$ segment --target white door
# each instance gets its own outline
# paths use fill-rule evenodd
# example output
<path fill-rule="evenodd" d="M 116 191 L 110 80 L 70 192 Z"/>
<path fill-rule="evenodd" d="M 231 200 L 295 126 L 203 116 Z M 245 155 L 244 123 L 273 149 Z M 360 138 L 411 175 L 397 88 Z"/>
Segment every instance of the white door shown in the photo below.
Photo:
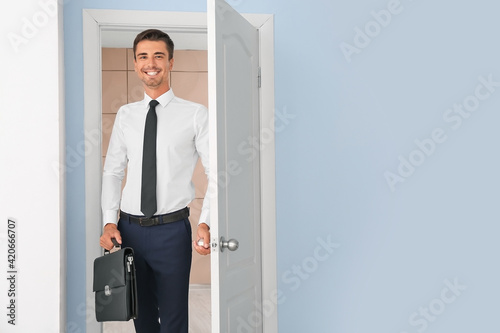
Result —
<path fill-rule="evenodd" d="M 211 185 L 208 191 L 211 205 L 211 221 L 212 251 L 211 255 L 212 301 L 212 333 L 233 333 L 262 332 L 261 304 L 262 300 L 260 225 L 260 203 L 259 118 L 259 90 L 258 85 L 259 65 L 258 30 L 222 0 L 208 0 L 208 47 L 209 81 L 210 147 L 210 177 Z M 229 248 L 223 248 L 223 238 L 227 241 L 234 238 L 240 245 L 234 252 L 229 249 L 235 244 L 229 241 Z"/>

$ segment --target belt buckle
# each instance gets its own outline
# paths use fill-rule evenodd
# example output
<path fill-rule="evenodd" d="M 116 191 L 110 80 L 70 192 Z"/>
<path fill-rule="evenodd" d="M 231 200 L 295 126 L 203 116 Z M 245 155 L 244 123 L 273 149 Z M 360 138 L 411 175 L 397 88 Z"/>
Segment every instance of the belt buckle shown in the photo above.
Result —
<path fill-rule="evenodd" d="M 140 226 L 142 226 L 146 227 L 154 225 L 154 223 L 153 218 L 141 218 L 143 217 L 139 218 L 139 222 Z"/>

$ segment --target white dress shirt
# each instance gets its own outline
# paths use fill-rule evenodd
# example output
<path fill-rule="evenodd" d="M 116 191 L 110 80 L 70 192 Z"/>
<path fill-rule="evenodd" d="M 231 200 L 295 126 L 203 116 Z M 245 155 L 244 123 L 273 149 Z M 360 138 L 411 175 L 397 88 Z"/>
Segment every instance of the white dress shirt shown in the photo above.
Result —
<path fill-rule="evenodd" d="M 199 156 L 208 177 L 208 111 L 204 106 L 175 97 L 171 89 L 156 99 L 159 103 L 156 108 L 157 118 L 157 209 L 156 216 L 176 211 L 185 207 L 194 199 L 194 186 L 191 181 L 194 169 Z M 141 211 L 141 192 L 142 156 L 145 121 L 151 99 L 146 93 L 144 100 L 122 106 L 117 113 L 109 144 L 103 173 L 102 198 L 103 224 L 112 223 L 117 223 L 119 209 L 131 215 L 144 215 Z M 202 210 L 199 222 L 209 224 L 209 198 L 203 202 Z M 120 197 L 123 176 L 128 165 L 126 184 Z"/>

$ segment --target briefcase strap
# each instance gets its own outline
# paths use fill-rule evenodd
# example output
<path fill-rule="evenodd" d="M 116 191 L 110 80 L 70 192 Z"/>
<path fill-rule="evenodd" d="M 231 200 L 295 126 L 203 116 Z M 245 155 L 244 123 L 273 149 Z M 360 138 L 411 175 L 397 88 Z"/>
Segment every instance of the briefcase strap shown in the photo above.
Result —
<path fill-rule="evenodd" d="M 110 250 L 105 249 L 104 251 L 104 255 L 106 255 L 110 253 L 114 252 L 121 249 L 121 245 L 119 244 L 115 238 L 111 238 L 112 243 L 113 241 L 114 246 L 115 247 Z"/>

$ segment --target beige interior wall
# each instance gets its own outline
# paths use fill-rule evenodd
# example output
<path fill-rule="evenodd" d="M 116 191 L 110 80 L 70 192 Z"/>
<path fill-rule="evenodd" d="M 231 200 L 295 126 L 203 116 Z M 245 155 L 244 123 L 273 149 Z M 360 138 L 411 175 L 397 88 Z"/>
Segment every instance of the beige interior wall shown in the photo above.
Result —
<path fill-rule="evenodd" d="M 116 114 L 120 106 L 143 99 L 144 92 L 141 82 L 134 71 L 132 49 L 118 48 L 102 48 L 102 143 L 103 161 L 105 160 L 108 144 Z M 174 66 L 171 75 L 171 86 L 176 96 L 208 106 L 207 51 L 176 50 L 174 54 Z M 201 211 L 201 207 L 207 187 L 207 180 L 199 160 L 193 175 L 193 181 L 196 191 L 194 200 L 189 204 L 191 211 L 190 219 L 193 231 L 193 237 L 195 237 L 196 228 Z M 190 284 L 210 284 L 210 256 L 202 256 L 193 250 L 193 257 Z"/>

